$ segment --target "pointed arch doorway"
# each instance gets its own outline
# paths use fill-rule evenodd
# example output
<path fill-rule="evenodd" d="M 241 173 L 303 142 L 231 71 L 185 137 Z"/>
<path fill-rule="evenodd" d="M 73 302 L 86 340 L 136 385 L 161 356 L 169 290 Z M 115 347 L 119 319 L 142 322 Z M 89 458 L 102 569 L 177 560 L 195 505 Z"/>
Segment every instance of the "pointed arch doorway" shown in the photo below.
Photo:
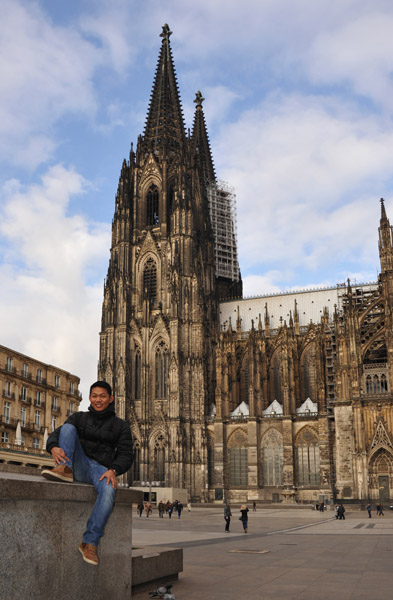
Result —
<path fill-rule="evenodd" d="M 370 493 L 371 497 L 378 501 L 383 505 L 389 505 L 391 496 L 390 489 L 390 481 L 393 481 L 393 457 L 391 453 L 382 447 L 371 459 L 369 468 L 370 482 Z"/>

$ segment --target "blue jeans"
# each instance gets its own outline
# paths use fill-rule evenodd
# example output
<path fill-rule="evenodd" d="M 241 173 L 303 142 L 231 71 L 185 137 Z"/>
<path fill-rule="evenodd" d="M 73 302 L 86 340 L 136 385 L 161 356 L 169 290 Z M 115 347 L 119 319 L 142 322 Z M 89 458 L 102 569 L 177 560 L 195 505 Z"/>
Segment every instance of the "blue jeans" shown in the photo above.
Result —
<path fill-rule="evenodd" d="M 100 481 L 99 480 L 107 468 L 91 458 L 87 457 L 82 448 L 76 428 L 70 424 L 64 424 L 60 429 L 59 445 L 64 451 L 69 460 L 65 463 L 73 470 L 74 479 L 76 480 L 94 485 L 97 494 L 97 498 L 91 514 L 88 520 L 86 530 L 83 535 L 83 542 L 97 546 L 100 539 L 104 534 L 105 526 L 112 511 L 116 495 L 116 491 L 111 484 L 107 484 L 106 478 Z"/>

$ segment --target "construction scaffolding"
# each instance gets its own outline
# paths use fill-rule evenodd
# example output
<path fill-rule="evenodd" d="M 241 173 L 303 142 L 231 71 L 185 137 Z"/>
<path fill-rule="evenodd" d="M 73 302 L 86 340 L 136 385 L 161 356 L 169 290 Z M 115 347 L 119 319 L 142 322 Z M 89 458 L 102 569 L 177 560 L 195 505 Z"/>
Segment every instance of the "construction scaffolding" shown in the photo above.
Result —
<path fill-rule="evenodd" d="M 214 235 L 215 242 L 214 246 L 216 273 L 216 277 L 223 277 L 235 281 L 239 281 L 240 276 L 237 251 L 236 210 L 236 196 L 233 188 L 223 181 L 218 181 L 209 185 L 207 190 L 211 223 Z"/>

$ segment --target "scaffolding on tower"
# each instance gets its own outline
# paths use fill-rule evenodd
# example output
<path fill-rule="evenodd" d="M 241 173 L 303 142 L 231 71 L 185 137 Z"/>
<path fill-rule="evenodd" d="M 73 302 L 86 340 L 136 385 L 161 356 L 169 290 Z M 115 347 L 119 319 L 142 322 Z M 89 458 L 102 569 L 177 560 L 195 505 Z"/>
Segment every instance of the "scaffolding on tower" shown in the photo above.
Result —
<path fill-rule="evenodd" d="M 207 190 L 211 223 L 214 235 L 214 248 L 216 272 L 216 277 L 223 277 L 235 281 L 239 281 L 240 277 L 237 249 L 236 210 L 236 196 L 232 187 L 227 183 L 223 181 L 218 181 L 209 185 Z"/>

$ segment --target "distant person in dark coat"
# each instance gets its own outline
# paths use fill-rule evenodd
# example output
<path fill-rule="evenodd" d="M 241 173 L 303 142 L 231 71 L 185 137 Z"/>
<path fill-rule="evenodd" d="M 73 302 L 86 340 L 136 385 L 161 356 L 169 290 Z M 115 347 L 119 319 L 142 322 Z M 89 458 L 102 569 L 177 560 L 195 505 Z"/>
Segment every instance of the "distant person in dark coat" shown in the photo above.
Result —
<path fill-rule="evenodd" d="M 337 510 L 338 518 L 340 520 L 345 520 L 345 509 L 343 505 L 341 504 L 340 504 Z"/>
<path fill-rule="evenodd" d="M 368 504 L 366 508 L 367 509 L 369 518 L 371 518 L 371 511 L 372 509 L 371 504 Z"/>
<path fill-rule="evenodd" d="M 224 518 L 226 522 L 225 529 L 226 532 L 229 532 L 230 523 L 232 514 L 229 502 L 228 502 L 225 507 L 224 510 Z"/>
<path fill-rule="evenodd" d="M 246 505 L 242 505 L 240 509 L 241 515 L 240 517 L 239 517 L 242 522 L 244 531 L 246 533 L 248 533 L 248 514 L 249 510 Z"/>

